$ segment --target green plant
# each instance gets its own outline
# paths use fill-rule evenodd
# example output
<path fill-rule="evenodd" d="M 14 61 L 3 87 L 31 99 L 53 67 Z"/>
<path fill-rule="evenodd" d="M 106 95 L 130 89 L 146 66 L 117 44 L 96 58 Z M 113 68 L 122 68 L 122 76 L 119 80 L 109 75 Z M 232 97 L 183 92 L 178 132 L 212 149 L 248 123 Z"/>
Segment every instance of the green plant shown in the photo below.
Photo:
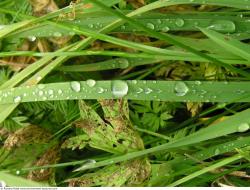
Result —
<path fill-rule="evenodd" d="M 248 176 L 249 163 L 249 141 L 250 115 L 249 66 L 250 57 L 249 44 L 249 20 L 250 0 L 173 0 L 127 1 L 121 0 L 41 1 L 37 3 L 33 0 L 2 0 L 0 4 L 0 150 L 0 182 L 4 181 L 9 186 L 192 186 L 249 186 Z"/>

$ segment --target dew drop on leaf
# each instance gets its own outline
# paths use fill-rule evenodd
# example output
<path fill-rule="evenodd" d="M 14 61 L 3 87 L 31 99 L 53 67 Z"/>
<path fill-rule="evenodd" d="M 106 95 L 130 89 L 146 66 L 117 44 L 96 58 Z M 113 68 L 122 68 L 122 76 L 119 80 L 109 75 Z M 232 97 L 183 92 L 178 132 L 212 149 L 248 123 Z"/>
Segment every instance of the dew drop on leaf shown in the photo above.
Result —
<path fill-rule="evenodd" d="M 175 23 L 178 27 L 182 27 L 184 24 L 185 23 L 183 19 L 176 19 Z"/>
<path fill-rule="evenodd" d="M 21 102 L 22 98 L 20 96 L 16 96 L 15 98 L 14 96 L 14 103 L 18 103 Z"/>
<path fill-rule="evenodd" d="M 167 26 L 166 26 L 162 28 L 162 32 L 167 32 L 171 29 Z"/>
<path fill-rule="evenodd" d="M 0 187 L 6 187 L 6 183 L 4 181 L 0 180 Z"/>
<path fill-rule="evenodd" d="M 70 84 L 71 89 L 76 92 L 80 92 L 81 88 L 81 86 L 80 82 L 76 81 L 72 81 Z"/>
<path fill-rule="evenodd" d="M 88 79 L 86 82 L 86 84 L 90 87 L 94 87 L 96 85 L 96 81 L 92 79 Z"/>
<path fill-rule="evenodd" d="M 96 161 L 94 160 L 90 160 L 92 159 L 88 160 L 79 168 L 83 169 L 87 168 L 92 165 L 95 165 Z"/>
<path fill-rule="evenodd" d="M 149 88 L 146 88 L 145 90 L 145 94 L 150 94 L 153 90 Z"/>
<path fill-rule="evenodd" d="M 154 24 L 150 23 L 147 23 L 147 27 L 150 29 L 154 30 L 155 28 Z"/>
<path fill-rule="evenodd" d="M 208 29 L 212 29 L 218 31 L 234 32 L 236 30 L 236 26 L 235 26 L 234 22 L 225 20 L 215 20 L 209 27 L 208 25 Z"/>
<path fill-rule="evenodd" d="M 38 84 L 37 88 L 38 86 L 38 89 L 44 89 L 45 87 L 45 85 L 43 84 Z"/>
<path fill-rule="evenodd" d="M 143 92 L 143 89 L 142 88 L 138 88 L 136 91 L 137 94 L 139 94 Z"/>
<path fill-rule="evenodd" d="M 248 131 L 250 127 L 248 123 L 243 123 L 239 125 L 237 131 L 240 132 L 244 132 Z"/>
<path fill-rule="evenodd" d="M 201 85 L 201 81 L 195 81 L 194 83 L 197 85 Z"/>
<path fill-rule="evenodd" d="M 60 88 L 58 91 L 58 94 L 62 94 L 63 92 Z"/>
<path fill-rule="evenodd" d="M 132 80 L 131 83 L 133 84 L 137 84 L 137 80 Z"/>
<path fill-rule="evenodd" d="M 115 80 L 111 82 L 111 91 L 114 97 L 120 98 L 125 96 L 126 94 L 127 96 L 128 90 L 128 86 L 126 82 L 124 81 L 119 80 Z"/>
<path fill-rule="evenodd" d="M 102 92 L 103 94 L 104 90 L 102 87 L 98 87 L 97 89 L 97 93 L 101 94 Z"/>
<path fill-rule="evenodd" d="M 39 91 L 38 94 L 40 96 L 44 95 L 43 94 L 43 91 Z"/>
<path fill-rule="evenodd" d="M 62 37 L 62 33 L 58 32 L 54 32 L 53 36 L 56 37 Z"/>
<path fill-rule="evenodd" d="M 29 41 L 34 42 L 36 39 L 36 37 L 34 36 L 29 36 L 28 39 Z"/>
<path fill-rule="evenodd" d="M 127 68 L 129 65 L 129 63 L 127 59 L 121 59 L 120 61 L 119 59 L 119 64 L 120 68 Z"/>
<path fill-rule="evenodd" d="M 214 153 L 215 155 L 219 155 L 220 154 L 220 150 L 217 148 L 216 148 Z"/>
<path fill-rule="evenodd" d="M 48 89 L 48 94 L 51 95 L 53 95 L 54 92 L 51 88 L 49 91 Z"/>
<path fill-rule="evenodd" d="M 189 89 L 185 83 L 180 81 L 181 82 L 176 82 L 175 86 L 174 87 L 174 92 L 176 95 L 177 96 L 184 96 L 188 93 Z"/>

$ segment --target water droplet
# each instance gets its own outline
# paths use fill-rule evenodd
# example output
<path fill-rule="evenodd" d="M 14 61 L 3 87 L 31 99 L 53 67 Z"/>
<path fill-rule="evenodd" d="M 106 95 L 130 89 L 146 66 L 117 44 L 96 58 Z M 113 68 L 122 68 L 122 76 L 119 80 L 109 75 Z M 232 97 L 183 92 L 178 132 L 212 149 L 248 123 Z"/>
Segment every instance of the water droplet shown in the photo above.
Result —
<path fill-rule="evenodd" d="M 18 103 L 21 102 L 22 98 L 20 96 L 16 96 L 15 98 L 14 96 L 14 103 Z"/>
<path fill-rule="evenodd" d="M 0 30 L 4 29 L 6 26 L 7 25 L 0 25 Z"/>
<path fill-rule="evenodd" d="M 72 81 L 70 84 L 71 89 L 76 92 L 80 92 L 81 88 L 81 86 L 80 82 L 76 81 Z"/>
<path fill-rule="evenodd" d="M 214 153 L 215 155 L 219 155 L 220 154 L 220 150 L 217 148 L 216 148 Z"/>
<path fill-rule="evenodd" d="M 36 79 L 36 81 L 39 81 L 43 78 L 41 76 L 37 76 Z"/>
<path fill-rule="evenodd" d="M 34 42 L 36 40 L 36 36 L 29 36 L 28 39 L 29 41 Z"/>
<path fill-rule="evenodd" d="M 43 95 L 43 91 L 39 91 L 38 93 L 40 97 L 41 96 Z"/>
<path fill-rule="evenodd" d="M 85 162 L 84 163 L 80 168 L 82 169 L 87 168 L 90 166 L 95 165 L 96 161 L 94 160 L 88 160 Z"/>
<path fill-rule="evenodd" d="M 184 24 L 185 23 L 183 19 L 176 19 L 175 23 L 178 27 L 182 27 Z"/>
<path fill-rule="evenodd" d="M 101 94 L 102 92 L 103 94 L 104 90 L 102 87 L 98 87 L 97 89 L 97 93 Z"/>
<path fill-rule="evenodd" d="M 128 86 L 126 82 L 124 81 L 119 80 L 115 80 L 111 82 L 111 90 L 114 97 L 120 98 L 125 96 L 126 94 L 127 96 L 128 90 Z"/>
<path fill-rule="evenodd" d="M 0 180 L 0 187 L 6 187 L 6 183 L 4 181 Z"/>
<path fill-rule="evenodd" d="M 248 131 L 250 127 L 248 123 L 243 123 L 238 126 L 238 130 L 236 131 L 240 132 L 244 132 Z"/>
<path fill-rule="evenodd" d="M 137 80 L 132 80 L 131 83 L 133 84 L 137 84 L 138 83 Z"/>
<path fill-rule="evenodd" d="M 70 30 L 69 35 L 74 36 L 75 34 L 75 32 L 71 31 Z"/>
<path fill-rule="evenodd" d="M 88 79 L 86 82 L 86 84 L 90 87 L 94 87 L 96 85 L 96 81 L 92 79 Z"/>
<path fill-rule="evenodd" d="M 236 93 L 239 94 L 244 94 L 246 92 L 243 90 L 237 90 Z"/>
<path fill-rule="evenodd" d="M 194 83 L 197 85 L 201 85 L 201 81 L 195 81 Z"/>
<path fill-rule="evenodd" d="M 143 89 L 142 88 L 138 88 L 136 91 L 137 94 L 139 94 L 143 92 Z"/>
<path fill-rule="evenodd" d="M 58 91 L 58 94 L 62 94 L 63 92 L 60 88 Z"/>
<path fill-rule="evenodd" d="M 162 28 L 162 32 L 167 32 L 171 29 L 167 26 L 166 26 Z"/>
<path fill-rule="evenodd" d="M 44 89 L 45 87 L 45 85 L 43 84 L 38 84 L 37 88 L 38 86 L 38 89 Z"/>
<path fill-rule="evenodd" d="M 62 37 L 62 33 L 58 32 L 54 32 L 53 36 L 56 37 Z"/>
<path fill-rule="evenodd" d="M 93 28 L 95 26 L 92 24 L 88 24 L 89 29 L 90 28 Z"/>
<path fill-rule="evenodd" d="M 126 29 L 125 25 L 122 25 L 121 28 L 123 30 L 125 30 Z"/>
<path fill-rule="evenodd" d="M 124 68 L 123 69 L 128 67 L 129 65 L 129 63 L 127 59 L 121 59 L 120 58 L 119 63 L 120 68 Z"/>
<path fill-rule="evenodd" d="M 183 82 L 176 82 L 175 86 L 174 87 L 174 93 L 178 96 L 184 96 L 188 93 L 189 89 L 185 83 Z"/>
<path fill-rule="evenodd" d="M 208 92 L 204 90 L 201 90 L 200 93 L 202 95 L 206 94 Z"/>
<path fill-rule="evenodd" d="M 149 88 L 145 88 L 145 94 L 150 94 L 153 90 Z"/>
<path fill-rule="evenodd" d="M 51 95 L 53 95 L 54 92 L 51 88 L 49 91 L 48 89 L 48 94 Z"/>
<path fill-rule="evenodd" d="M 235 24 L 234 23 L 234 22 L 226 20 L 216 20 L 207 28 L 212 29 L 217 31 L 228 32 L 234 32 L 236 28 Z"/>
<path fill-rule="evenodd" d="M 153 30 L 155 29 L 155 28 L 154 24 L 150 23 L 147 23 L 147 27 Z"/>

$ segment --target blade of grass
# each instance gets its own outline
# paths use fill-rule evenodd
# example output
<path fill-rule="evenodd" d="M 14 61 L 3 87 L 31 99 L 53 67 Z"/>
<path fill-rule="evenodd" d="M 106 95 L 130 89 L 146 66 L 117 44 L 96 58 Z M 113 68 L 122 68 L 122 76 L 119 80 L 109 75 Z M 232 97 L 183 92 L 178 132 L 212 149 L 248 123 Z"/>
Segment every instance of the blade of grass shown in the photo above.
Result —
<path fill-rule="evenodd" d="M 191 3 L 192 4 L 192 2 L 188 1 L 173 1 L 171 2 L 167 1 L 161 2 L 163 1 L 158 1 L 153 3 L 152 3 L 134 11 L 133 12 L 128 14 L 127 16 L 130 17 L 140 14 L 144 13 L 151 10 L 165 6 L 168 6 L 178 4 L 185 4 L 185 3 L 189 4 Z M 238 4 L 232 3 L 230 4 L 229 2 L 231 1 L 224 1 L 219 3 L 215 1 L 209 0 L 205 3 L 210 4 L 212 4 L 224 6 L 230 6 L 240 8 L 238 7 L 245 8 L 246 8 L 244 4 L 245 4 L 245 2 L 239 3 Z M 101 31 L 104 32 L 104 33 L 113 29 L 123 24 L 123 20 L 119 19 L 118 20 L 107 26 Z M 17 105 L 11 105 L 12 108 L 9 108 L 7 109 L 5 106 L 1 108 L 1 110 L 5 110 L 5 115 L 1 114 L 0 120 L 0 124 L 6 118 Z M 60 59 L 62 60 L 55 61 L 58 63 L 53 62 L 55 63 L 54 66 L 51 66 L 50 69 L 46 67 L 45 70 L 42 71 L 44 77 L 45 76 L 47 72 L 48 73 L 64 60 L 65 59 Z M 88 38 L 85 44 L 88 44 L 94 40 L 92 38 Z M 194 4 L 196 3 L 200 4 L 205 2 L 201 1 L 198 1 L 193 2 Z M 48 17 L 43 17 L 43 19 L 46 19 L 51 17 L 51 15 L 46 16 Z M 38 74 L 34 77 L 37 78 Z M 7 113 L 6 110 L 10 110 Z M 33 78 L 31 81 L 32 81 L 35 79 Z M 68 29 L 67 26 L 66 29 Z"/>
<path fill-rule="evenodd" d="M 212 165 L 197 171 L 189 175 L 178 180 L 173 183 L 172 183 L 168 186 L 172 187 L 177 186 L 194 178 L 198 176 L 208 172 L 216 169 L 233 162 L 241 159 L 243 157 L 239 154 L 235 155 L 231 157 L 224 159 L 223 159 L 217 163 L 216 163 Z"/>
<path fill-rule="evenodd" d="M 0 39 L 4 38 L 6 36 L 12 32 L 13 32 L 19 29 L 32 23 L 34 21 L 32 20 L 28 20 L 24 21 L 21 22 L 17 23 L 16 23 L 6 26 L 5 27 L 0 29 Z"/>
<path fill-rule="evenodd" d="M 212 40 L 223 48 L 232 53 L 241 57 L 246 60 L 250 61 L 250 46 L 237 40 L 219 33 L 215 31 L 208 29 L 203 28 L 199 28 L 202 32 Z"/>
<path fill-rule="evenodd" d="M 249 94 L 250 94 L 249 88 L 250 82 L 217 82 L 183 81 L 156 81 L 138 80 L 134 81 L 128 80 L 130 81 L 118 81 L 118 85 L 122 84 L 126 91 L 122 98 L 136 100 L 174 101 L 175 102 L 181 101 L 204 102 L 250 102 Z M 0 92 L 0 105 L 12 103 L 43 101 L 65 100 L 88 99 L 108 99 L 121 98 L 115 96 L 114 85 L 113 81 L 92 81 L 94 86 L 89 85 L 89 80 L 85 81 L 78 81 L 43 84 L 36 85 L 28 84 L 30 85 L 9 89 L 5 89 Z M 76 90 L 71 86 L 75 84 L 79 89 Z"/>
<path fill-rule="evenodd" d="M 7 186 L 12 187 L 47 187 L 50 185 L 46 184 L 40 183 L 29 180 L 19 177 L 13 175 L 0 171 L 0 179 L 4 181 L 7 185 Z"/>
<path fill-rule="evenodd" d="M 153 37 L 166 41 L 172 44 L 180 47 L 187 50 L 192 53 L 197 55 L 198 56 L 206 59 L 219 66 L 225 67 L 231 71 L 238 73 L 247 78 L 250 79 L 250 75 L 249 73 L 237 68 L 232 66 L 232 65 L 225 64 L 225 63 L 219 60 L 202 53 L 193 48 L 189 47 L 177 40 L 176 40 L 169 35 L 160 33 L 157 32 L 152 29 L 151 29 L 132 19 L 124 15 L 119 11 L 115 11 L 107 6 L 101 2 L 97 0 L 89 0 L 105 10 L 117 16 L 126 21 L 130 24 L 134 26 L 134 27 L 142 30 L 146 32 Z"/>
<path fill-rule="evenodd" d="M 132 58 L 127 60 L 134 63 L 131 66 L 143 65 L 136 61 L 138 61 L 143 58 L 147 59 L 148 63 L 152 62 L 152 63 L 161 61 L 166 60 L 192 61 L 195 62 L 206 62 L 209 60 L 202 58 L 201 58 L 191 54 L 178 51 L 169 51 L 173 53 L 171 54 L 173 55 L 164 55 L 160 54 L 158 55 L 154 54 L 154 55 L 147 53 L 133 53 L 114 51 L 89 51 L 89 50 L 72 52 L 68 51 L 65 51 L 65 49 L 61 49 L 60 51 L 54 52 L 46 52 L 44 53 L 28 51 L 8 52 L 2 52 L 0 53 L 0 57 L 19 56 L 31 56 L 42 57 L 49 56 L 53 57 L 60 56 L 67 56 L 71 57 L 80 56 L 101 55 L 106 56 L 116 56 L 121 57 Z M 209 54 L 209 56 L 211 56 L 217 59 L 219 59 L 223 61 L 228 64 L 249 64 L 249 62 L 245 60 L 238 58 L 228 58 L 228 56 L 225 56 Z M 68 66 L 64 69 L 69 68 L 87 68 L 87 65 L 82 66 L 78 66 L 74 65 L 75 66 Z M 106 63 L 107 69 L 112 67 Z M 120 68 L 118 63 L 116 68 Z M 39 67 L 37 65 L 33 67 L 35 68 Z M 26 74 L 22 74 L 22 76 L 26 76 Z M 40 67 L 44 64 L 39 64 Z M 88 66 L 94 67 L 95 66 L 91 65 Z M 103 69 L 105 69 L 105 66 L 103 66 Z M 134 59 L 137 58 L 139 59 Z"/>

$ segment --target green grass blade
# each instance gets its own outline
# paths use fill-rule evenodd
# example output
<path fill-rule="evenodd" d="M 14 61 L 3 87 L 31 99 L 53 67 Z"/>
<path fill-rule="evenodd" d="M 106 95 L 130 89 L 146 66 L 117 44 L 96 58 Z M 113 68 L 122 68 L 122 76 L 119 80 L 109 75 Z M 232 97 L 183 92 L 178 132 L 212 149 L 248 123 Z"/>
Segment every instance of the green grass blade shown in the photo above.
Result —
<path fill-rule="evenodd" d="M 40 183 L 29 180 L 19 177 L 3 172 L 0 172 L 0 179 L 4 181 L 7 185 L 9 187 L 47 187 L 50 185 L 46 184 Z"/>
<path fill-rule="evenodd" d="M 237 155 L 224 159 L 223 160 L 218 162 L 219 163 L 212 164 L 212 165 L 195 172 L 187 176 L 180 179 L 169 185 L 171 187 L 177 186 L 192 179 L 201 175 L 210 171 L 212 171 L 223 166 L 238 160 L 242 158 L 242 156 L 238 154 Z"/>
<path fill-rule="evenodd" d="M 12 32 L 13 32 L 23 27 L 28 25 L 34 21 L 32 20 L 27 20 L 25 21 L 24 21 L 10 25 L 9 25 L 5 27 L 0 29 L 0 39 L 4 38 L 4 37 Z"/>
<path fill-rule="evenodd" d="M 118 80 L 118 85 L 112 81 L 100 81 L 88 80 L 86 81 L 78 81 L 32 85 L 25 86 L 9 89 L 5 89 L 0 92 L 0 104 L 5 104 L 25 102 L 45 101 L 64 100 L 89 99 L 109 99 L 120 98 L 122 97 L 126 99 L 137 100 L 145 100 L 168 101 L 178 102 L 182 101 L 203 102 L 250 102 L 249 89 L 250 82 L 222 82 L 188 81 L 147 81 L 140 80 L 124 81 Z M 124 93 L 123 96 L 116 96 L 113 88 L 116 87 L 121 91 L 116 93 Z M 93 86 L 89 85 L 89 82 L 93 82 Z M 74 89 L 74 83 L 77 87 L 77 90 Z M 47 74 L 45 70 L 43 74 Z M 223 95 L 227 93 L 227 97 Z M 45 75 L 39 75 L 43 77 Z M 120 90 L 120 85 L 122 86 Z"/>
<path fill-rule="evenodd" d="M 250 61 L 250 46 L 237 40 L 219 33 L 210 29 L 200 28 L 201 31 L 212 40 L 226 50 L 247 60 Z"/>
<path fill-rule="evenodd" d="M 206 59 L 219 66 L 225 67 L 231 71 L 238 73 L 245 77 L 250 79 L 250 75 L 249 73 L 237 68 L 227 64 L 207 55 L 202 53 L 191 47 L 187 46 L 179 41 L 174 39 L 170 35 L 164 34 L 159 33 L 148 27 L 147 27 L 124 15 L 119 11 L 115 11 L 107 6 L 101 2 L 97 0 L 89 0 L 92 2 L 101 7 L 105 10 L 117 16 L 126 21 L 135 27 L 140 29 L 146 32 L 151 36 L 163 40 L 172 44 L 180 47 L 198 56 Z M 181 23 L 185 22 L 182 19 Z"/>

